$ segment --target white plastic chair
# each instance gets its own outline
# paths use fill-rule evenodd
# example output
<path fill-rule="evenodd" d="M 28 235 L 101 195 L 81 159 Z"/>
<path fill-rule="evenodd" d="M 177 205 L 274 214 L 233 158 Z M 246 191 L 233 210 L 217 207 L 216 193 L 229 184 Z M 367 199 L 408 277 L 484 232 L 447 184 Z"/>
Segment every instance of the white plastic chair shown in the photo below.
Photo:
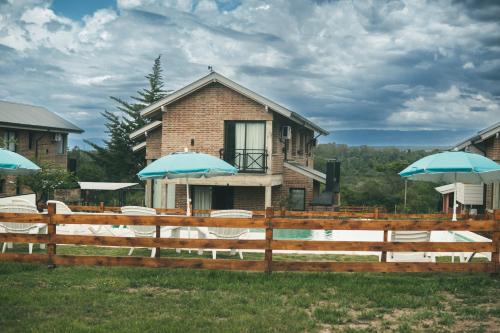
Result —
<path fill-rule="evenodd" d="M 4 228 L 6 233 L 20 233 L 25 234 L 42 233 L 46 233 L 46 225 L 44 224 L 33 223 L 7 222 L 0 222 L 0 225 Z M 0 205 L 0 212 L 7 213 L 24 213 L 39 214 L 38 210 L 32 205 L 11 204 L 7 205 Z M 29 254 L 32 254 L 33 243 L 29 243 Z M 2 253 L 4 253 L 7 247 L 8 243 L 7 242 L 3 244 Z M 46 244 L 41 244 L 40 248 L 44 248 Z"/>
<path fill-rule="evenodd" d="M 249 232 L 249 229 L 237 228 L 210 227 L 209 227 L 208 230 L 208 234 L 216 238 L 225 239 L 239 239 L 244 235 Z M 210 217 L 241 218 L 252 218 L 252 212 L 250 211 L 232 209 L 234 210 L 225 210 L 213 211 L 210 213 Z M 212 255 L 213 259 L 217 259 L 216 258 L 217 249 L 212 249 Z M 241 249 L 238 252 L 241 259 L 243 259 L 243 253 Z M 236 250 L 231 248 L 231 255 L 236 255 Z"/>
<path fill-rule="evenodd" d="M 155 209 L 146 207 L 134 206 L 125 206 L 121 208 L 122 214 L 129 215 L 146 216 L 157 215 Z M 156 233 L 156 227 L 154 226 L 129 225 L 128 228 L 133 232 L 135 237 L 155 237 Z M 151 257 L 154 257 L 156 252 L 156 248 L 151 248 Z M 132 247 L 127 255 L 132 255 L 134 248 Z"/>
<path fill-rule="evenodd" d="M 22 198 L 13 198 L 11 201 L 13 205 L 23 205 L 35 207 L 35 209 L 37 208 L 35 204 L 34 203 Z"/>
<path fill-rule="evenodd" d="M 48 204 L 53 203 L 56 205 L 56 213 L 59 214 L 73 214 L 73 212 L 64 202 L 55 200 L 48 200 L 47 203 L 47 207 L 48 205 Z"/>
<path fill-rule="evenodd" d="M 431 231 L 391 231 L 391 242 L 430 242 Z M 399 261 L 434 262 L 435 260 L 435 256 L 432 252 L 429 256 L 429 254 L 425 252 L 389 252 L 389 258 L 393 261 Z"/>

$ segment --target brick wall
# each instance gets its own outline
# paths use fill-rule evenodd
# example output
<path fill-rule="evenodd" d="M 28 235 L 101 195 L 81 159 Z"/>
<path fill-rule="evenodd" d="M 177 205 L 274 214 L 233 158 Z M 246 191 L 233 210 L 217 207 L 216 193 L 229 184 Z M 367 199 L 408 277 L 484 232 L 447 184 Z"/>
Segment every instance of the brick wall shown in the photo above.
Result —
<path fill-rule="evenodd" d="M 272 114 L 265 112 L 263 106 L 240 94 L 218 83 L 213 83 L 168 106 L 166 111 L 163 115 L 163 124 L 161 153 L 164 155 L 189 148 L 189 150 L 207 153 L 219 157 L 219 152 L 224 146 L 224 120 L 273 120 Z M 190 145 L 193 138 L 195 145 Z"/>
<path fill-rule="evenodd" d="M 54 134 L 45 132 L 22 130 L 14 130 L 16 133 L 16 153 L 24 156 L 29 159 L 34 161 L 38 164 L 51 163 L 58 167 L 67 168 L 67 149 L 64 150 L 64 154 L 58 154 L 57 149 L 57 143 L 52 140 Z M 4 193 L 2 194 L 11 195 L 16 195 L 16 176 L 8 176 L 6 179 Z M 3 141 L 4 136 L 7 129 L 1 127 L 0 132 L 0 137 Z M 23 193 L 31 193 L 30 189 L 23 187 L 20 192 Z M 32 134 L 32 145 L 30 150 L 29 143 L 29 139 L 30 131 Z M 65 142 L 67 146 L 67 135 L 63 135 L 66 137 Z M 36 156 L 36 151 L 38 151 L 38 156 Z"/>
<path fill-rule="evenodd" d="M 157 128 L 151 132 L 148 132 L 148 134 L 146 138 L 146 160 L 155 160 L 161 157 L 162 156 L 161 152 L 161 148 L 162 132 L 161 128 Z"/>
<path fill-rule="evenodd" d="M 305 209 L 310 211 L 311 207 L 310 204 L 313 198 L 313 181 L 312 179 L 295 172 L 287 168 L 283 168 L 283 185 L 279 186 L 272 187 L 272 205 L 275 207 L 279 207 L 280 201 L 285 199 L 289 194 L 289 190 L 292 188 L 305 188 Z"/>
<path fill-rule="evenodd" d="M 264 210 L 265 200 L 265 187 L 234 187 L 234 209 L 255 210 Z"/>
<path fill-rule="evenodd" d="M 500 137 L 493 136 L 484 142 L 485 149 L 486 155 L 489 158 L 498 162 L 500 162 Z"/>

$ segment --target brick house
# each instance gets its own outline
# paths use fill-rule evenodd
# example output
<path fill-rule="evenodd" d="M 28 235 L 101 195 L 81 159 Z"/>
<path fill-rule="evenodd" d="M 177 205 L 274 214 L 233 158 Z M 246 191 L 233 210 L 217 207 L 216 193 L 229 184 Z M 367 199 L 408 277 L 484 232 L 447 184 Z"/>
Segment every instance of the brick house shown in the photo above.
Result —
<path fill-rule="evenodd" d="M 4 148 L 18 153 L 34 161 L 39 164 L 46 163 L 51 163 L 57 166 L 67 168 L 67 138 L 69 133 L 82 133 L 83 130 L 52 112 L 42 107 L 4 101 L 0 101 L 0 142 Z M 0 178 L 0 195 L 7 196 L 14 195 L 27 192 L 27 189 L 17 187 L 15 176 L 5 176 Z"/>
<path fill-rule="evenodd" d="M 170 153 L 186 150 L 207 153 L 225 160 L 238 168 L 240 172 L 235 176 L 194 179 L 189 180 L 194 209 L 240 209 L 261 210 L 269 206 L 287 206 L 292 209 L 307 210 L 312 208 L 313 198 L 319 197 L 321 183 L 327 183 L 326 175 L 314 169 L 312 150 L 319 135 L 328 135 L 327 131 L 303 117 L 215 72 L 206 76 L 174 92 L 163 99 L 143 109 L 141 115 L 151 120 L 149 124 L 131 134 L 131 138 L 139 141 L 133 151 L 145 149 L 147 164 Z M 153 207 L 186 208 L 185 179 L 165 179 L 146 182 L 146 204 Z M 333 208 L 333 193 L 326 202 L 327 208 Z"/>
<path fill-rule="evenodd" d="M 481 130 L 475 135 L 465 140 L 453 147 L 454 150 L 471 152 L 485 156 L 499 163 L 500 163 L 500 122 L 498 122 L 486 128 Z M 497 182 L 489 184 L 484 184 L 484 187 L 482 195 L 482 200 L 483 204 L 479 207 L 487 210 L 500 209 L 500 182 Z"/>

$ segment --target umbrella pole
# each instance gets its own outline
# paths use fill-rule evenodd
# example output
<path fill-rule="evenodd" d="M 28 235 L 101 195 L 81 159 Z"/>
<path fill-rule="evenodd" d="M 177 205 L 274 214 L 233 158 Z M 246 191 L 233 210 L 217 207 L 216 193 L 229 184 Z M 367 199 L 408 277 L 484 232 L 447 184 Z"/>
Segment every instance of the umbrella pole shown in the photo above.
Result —
<path fill-rule="evenodd" d="M 191 212 L 190 198 L 189 189 L 188 179 L 186 176 L 186 183 L 187 201 L 186 215 L 190 216 L 192 215 Z M 188 239 L 190 239 L 191 233 L 191 227 L 188 226 Z M 189 248 L 188 253 L 191 253 L 191 249 L 190 250 Z"/>
<path fill-rule="evenodd" d="M 456 176 L 456 172 L 454 175 L 455 184 L 454 182 L 455 187 L 454 194 L 453 212 L 452 221 L 457 221 L 457 216 L 456 212 L 457 206 L 457 189 Z"/>

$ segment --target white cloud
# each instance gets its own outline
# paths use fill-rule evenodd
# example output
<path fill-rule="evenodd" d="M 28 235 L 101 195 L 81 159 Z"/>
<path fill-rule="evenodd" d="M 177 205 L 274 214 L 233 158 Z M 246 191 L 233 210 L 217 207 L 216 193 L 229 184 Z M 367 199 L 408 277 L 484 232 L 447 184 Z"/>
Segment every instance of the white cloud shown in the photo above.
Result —
<path fill-rule="evenodd" d="M 438 92 L 430 96 L 419 96 L 406 101 L 401 110 L 390 115 L 387 120 L 390 125 L 426 129 L 444 129 L 467 128 L 481 128 L 490 124 L 496 119 L 500 119 L 500 104 L 492 98 L 479 93 L 469 93 L 453 84 L 448 90 L 442 92 Z"/>
<path fill-rule="evenodd" d="M 307 116 L 312 116 L 330 129 L 345 128 L 449 128 L 480 127 L 498 118 L 498 105 L 494 90 L 497 85 L 488 80 L 497 73 L 500 65 L 494 42 L 485 42 L 485 38 L 497 35 L 500 28 L 498 22 L 473 20 L 462 7 L 447 0 L 443 2 L 410 1 L 381 3 L 377 1 L 363 3 L 342 1 L 322 2 L 277 0 L 273 1 L 247 0 L 234 9 L 221 11 L 213 0 L 176 0 L 160 2 L 151 0 L 117 0 L 117 10 L 101 9 L 79 20 L 73 20 L 53 11 L 48 0 L 15 0 L 0 7 L 0 60 L 0 97 L 44 105 L 62 114 L 77 115 L 92 132 L 89 136 L 102 136 L 102 121 L 98 115 L 103 109 L 114 110 L 109 95 L 127 98 L 146 84 L 144 77 L 151 69 L 153 59 L 161 53 L 167 88 L 177 88 L 206 74 L 207 64 L 236 81 Z M 5 51 L 2 45 L 15 50 Z"/>

